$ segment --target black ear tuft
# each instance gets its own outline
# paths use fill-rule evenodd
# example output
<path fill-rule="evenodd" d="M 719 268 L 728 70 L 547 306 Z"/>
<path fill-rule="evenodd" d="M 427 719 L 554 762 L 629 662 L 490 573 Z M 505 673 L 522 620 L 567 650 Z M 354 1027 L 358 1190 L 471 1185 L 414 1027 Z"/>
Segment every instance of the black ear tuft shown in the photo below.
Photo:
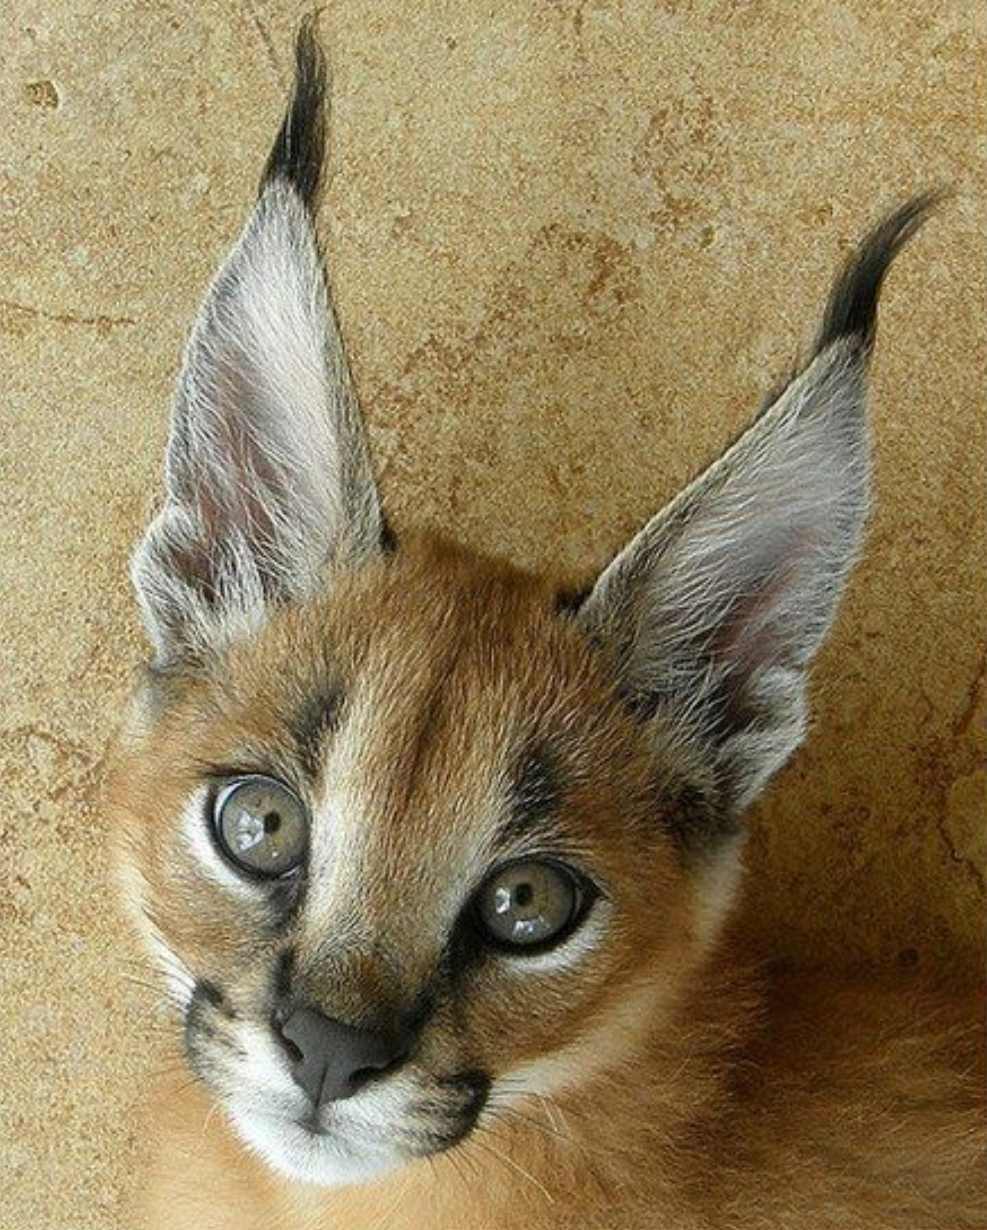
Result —
<path fill-rule="evenodd" d="M 271 152 L 261 180 L 261 192 L 272 180 L 283 179 L 293 185 L 306 205 L 312 206 L 319 188 L 325 145 L 325 116 L 326 70 L 324 57 L 316 37 L 316 16 L 310 15 L 304 19 L 298 30 L 295 49 L 296 70 L 292 98 Z"/>
<path fill-rule="evenodd" d="M 884 278 L 893 260 L 901 249 L 919 229 L 933 210 L 948 194 L 938 189 L 921 194 L 905 203 L 873 228 L 844 266 L 832 289 L 815 347 L 817 353 L 843 337 L 855 337 L 867 348 L 873 343 L 876 325 L 877 304 Z"/>

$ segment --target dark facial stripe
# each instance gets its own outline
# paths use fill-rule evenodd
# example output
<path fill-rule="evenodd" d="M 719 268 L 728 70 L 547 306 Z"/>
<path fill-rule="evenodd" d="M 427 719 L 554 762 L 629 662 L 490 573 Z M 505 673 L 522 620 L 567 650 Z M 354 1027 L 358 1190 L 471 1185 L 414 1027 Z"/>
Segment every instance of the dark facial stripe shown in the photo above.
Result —
<path fill-rule="evenodd" d="M 276 1001 L 287 1000 L 291 994 L 293 977 L 296 960 L 295 950 L 287 947 L 279 956 L 275 966 L 273 982 L 273 993 Z"/>
<path fill-rule="evenodd" d="M 182 1037 L 189 1066 L 199 1077 L 208 1078 L 210 1052 L 218 1045 L 225 1046 L 243 1057 L 243 1051 L 220 1029 L 224 1022 L 235 1020 L 237 1013 L 216 984 L 202 978 L 196 984 L 185 1012 L 182 1030 Z"/>
<path fill-rule="evenodd" d="M 522 758 L 511 789 L 509 827 L 512 832 L 521 833 L 551 818 L 557 811 L 560 803 L 561 791 L 560 777 L 556 758 L 546 747 L 539 747 L 527 750 Z"/>
<path fill-rule="evenodd" d="M 327 737 L 337 727 L 343 703 L 342 692 L 336 688 L 327 688 L 313 695 L 292 717 L 289 726 L 297 751 L 300 766 L 310 781 L 318 778 L 322 755 Z"/>

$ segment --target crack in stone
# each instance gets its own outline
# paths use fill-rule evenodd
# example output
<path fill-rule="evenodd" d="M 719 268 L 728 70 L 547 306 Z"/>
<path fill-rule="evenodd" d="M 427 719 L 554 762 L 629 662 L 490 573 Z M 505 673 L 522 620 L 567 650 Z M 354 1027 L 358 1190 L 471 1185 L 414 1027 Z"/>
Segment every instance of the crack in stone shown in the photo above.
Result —
<path fill-rule="evenodd" d="M 279 83 L 282 87 L 286 86 L 286 78 L 274 40 L 269 31 L 250 0 L 244 0 L 243 13 L 247 20 L 253 27 L 258 36 Z"/>
<path fill-rule="evenodd" d="M 987 899 L 987 880 L 975 861 L 959 853 L 948 828 L 944 805 L 937 810 L 935 818 L 936 827 L 943 845 L 951 861 L 963 868 L 964 872 L 973 882 L 979 895 Z"/>
<path fill-rule="evenodd" d="M 94 327 L 98 330 L 104 332 L 114 328 L 133 326 L 137 324 L 136 318 L 128 316 L 116 316 L 102 313 L 89 315 L 68 311 L 54 311 L 27 304 L 20 303 L 12 300 L 1 299 L 0 307 L 23 315 L 56 323 L 85 327 Z"/>
<path fill-rule="evenodd" d="M 943 845 L 952 861 L 962 866 L 967 876 L 973 880 L 980 895 L 987 898 L 987 879 L 976 861 L 960 853 L 950 832 L 947 820 L 947 787 L 945 782 L 940 791 L 940 806 L 936 814 L 936 826 Z M 954 740 L 959 740 L 969 732 L 977 715 L 982 687 L 987 677 L 987 652 L 982 657 L 967 690 L 963 705 L 951 724 L 950 730 Z M 974 759 L 977 764 L 983 763 L 983 754 L 976 754 Z"/>
<path fill-rule="evenodd" d="M 970 729 L 977 711 L 980 690 L 987 676 L 987 652 L 981 658 L 979 666 L 972 679 L 967 692 L 964 705 L 954 720 L 951 727 L 952 734 L 956 738 L 962 737 Z"/>

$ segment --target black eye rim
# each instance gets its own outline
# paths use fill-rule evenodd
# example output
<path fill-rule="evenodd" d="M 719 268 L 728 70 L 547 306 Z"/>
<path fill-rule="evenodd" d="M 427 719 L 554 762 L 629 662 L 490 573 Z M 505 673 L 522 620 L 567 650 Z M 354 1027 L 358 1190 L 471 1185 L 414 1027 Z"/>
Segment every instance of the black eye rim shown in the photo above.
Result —
<path fill-rule="evenodd" d="M 554 855 L 529 854 L 510 858 L 497 864 L 489 870 L 473 893 L 469 909 L 471 925 L 484 947 L 497 953 L 514 958 L 534 957 L 559 947 L 586 921 L 594 903 L 602 894 L 600 888 L 582 871 Z M 496 877 L 513 868 L 532 864 L 548 867 L 567 880 L 573 891 L 573 906 L 565 923 L 556 931 L 538 942 L 528 944 L 511 942 L 493 934 L 485 924 L 480 909 L 480 895 Z"/>
<path fill-rule="evenodd" d="M 301 876 L 307 860 L 309 846 L 308 835 L 311 818 L 309 809 L 299 792 L 291 785 L 279 777 L 263 772 L 240 772 L 215 780 L 212 784 L 207 802 L 210 836 L 215 847 L 226 862 L 243 878 L 271 885 L 295 881 Z M 272 784 L 292 796 L 303 810 L 306 823 L 306 841 L 297 862 L 283 871 L 264 871 L 245 862 L 230 848 L 223 834 L 220 820 L 221 808 L 238 788 L 254 782 Z"/>

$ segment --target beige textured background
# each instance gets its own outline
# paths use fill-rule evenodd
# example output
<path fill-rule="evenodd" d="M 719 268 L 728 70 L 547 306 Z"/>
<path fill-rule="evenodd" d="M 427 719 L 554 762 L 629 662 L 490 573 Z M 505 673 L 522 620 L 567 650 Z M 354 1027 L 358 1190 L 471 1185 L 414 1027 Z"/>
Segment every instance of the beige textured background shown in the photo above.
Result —
<path fill-rule="evenodd" d="M 983 957 L 984 873 L 985 249 L 984 245 L 985 27 L 982 0 L 626 0 L 458 0 L 339 0 L 325 11 L 323 29 L 336 69 L 333 171 L 323 219 L 340 305 L 396 526 L 423 519 L 517 560 L 576 568 L 604 560 L 612 547 L 725 444 L 811 333 L 836 259 L 878 211 L 914 189 L 944 181 L 960 194 L 896 267 L 887 290 L 873 396 L 878 502 L 867 555 L 816 678 L 816 734 L 754 817 L 752 927 L 776 950 L 800 959 L 974 969 Z M 216 0 L 4 0 L 0 9 L 0 614 L 0 917 L 2 953 L 0 1004 L 0 1225 L 21 1230 L 118 1226 L 117 1193 L 134 1144 L 129 1115 L 156 1048 L 143 994 L 120 981 L 130 942 L 111 910 L 99 794 L 104 748 L 142 646 L 125 574 L 128 551 L 157 493 L 171 377 L 204 283 L 240 225 L 283 100 L 295 4 Z"/>

